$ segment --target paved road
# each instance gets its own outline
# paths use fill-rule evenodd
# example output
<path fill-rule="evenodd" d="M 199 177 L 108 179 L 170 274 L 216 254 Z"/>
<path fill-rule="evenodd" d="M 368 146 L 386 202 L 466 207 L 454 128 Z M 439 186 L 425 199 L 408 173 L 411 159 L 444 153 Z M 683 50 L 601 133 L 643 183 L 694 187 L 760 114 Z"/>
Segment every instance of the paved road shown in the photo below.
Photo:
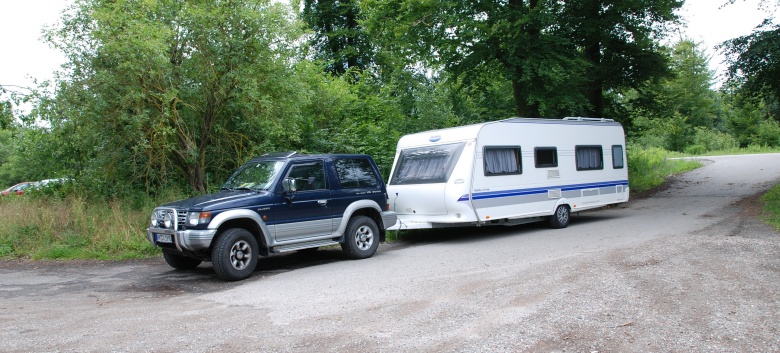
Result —
<path fill-rule="evenodd" d="M 755 196 L 780 181 L 780 154 L 708 157 L 705 167 L 679 177 L 664 191 L 617 207 L 578 214 L 567 229 L 552 230 L 541 224 L 512 227 L 456 229 L 401 237 L 400 241 L 383 245 L 372 259 L 346 261 L 338 249 L 325 249 L 312 255 L 286 254 L 263 259 L 257 272 L 248 280 L 232 283 L 219 281 L 207 263 L 193 271 L 173 271 L 160 259 L 123 262 L 34 263 L 14 261 L 0 263 L 0 352 L 65 351 L 175 351 L 406 352 L 495 351 L 780 351 L 780 307 L 777 296 L 780 286 L 780 235 L 756 220 Z"/>

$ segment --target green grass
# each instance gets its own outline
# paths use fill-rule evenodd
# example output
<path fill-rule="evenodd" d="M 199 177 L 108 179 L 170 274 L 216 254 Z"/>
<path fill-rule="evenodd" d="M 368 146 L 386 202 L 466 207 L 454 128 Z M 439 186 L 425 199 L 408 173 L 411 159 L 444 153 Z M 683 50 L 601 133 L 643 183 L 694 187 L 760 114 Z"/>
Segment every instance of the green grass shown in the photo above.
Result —
<path fill-rule="evenodd" d="M 632 193 L 638 193 L 650 190 L 664 183 L 670 176 L 692 170 L 701 167 L 701 163 L 696 161 L 683 159 L 670 159 L 670 152 L 660 148 L 639 149 L 629 146 L 627 153 L 629 172 L 629 186 Z"/>
<path fill-rule="evenodd" d="M 0 214 L 4 218 L 0 227 L 0 258 L 59 259 L 92 259 L 111 260 L 148 257 L 158 253 L 145 238 L 145 229 L 153 206 L 132 209 L 121 202 L 91 202 L 79 197 L 73 196 L 62 199 L 51 197 L 14 197 L 0 197 Z"/>
<path fill-rule="evenodd" d="M 764 210 L 762 218 L 766 222 L 780 231 L 780 185 L 777 185 L 772 188 L 765 194 L 761 197 L 761 201 L 763 205 L 763 210 Z"/>

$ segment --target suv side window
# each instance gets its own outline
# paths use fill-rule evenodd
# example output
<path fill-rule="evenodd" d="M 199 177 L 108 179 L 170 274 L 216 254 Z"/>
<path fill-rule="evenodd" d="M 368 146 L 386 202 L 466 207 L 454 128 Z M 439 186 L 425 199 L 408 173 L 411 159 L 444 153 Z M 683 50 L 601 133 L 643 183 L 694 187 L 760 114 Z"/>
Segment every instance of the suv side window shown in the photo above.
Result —
<path fill-rule="evenodd" d="M 356 188 L 375 187 L 379 185 L 378 179 L 370 163 L 367 159 L 339 159 L 334 162 L 337 175 L 342 189 Z"/>
<path fill-rule="evenodd" d="M 295 183 L 298 191 L 305 191 L 326 189 L 327 187 L 325 177 L 324 179 L 323 164 L 322 160 L 315 162 L 303 164 L 293 165 L 290 170 L 290 171 L 286 177 L 295 179 Z"/>

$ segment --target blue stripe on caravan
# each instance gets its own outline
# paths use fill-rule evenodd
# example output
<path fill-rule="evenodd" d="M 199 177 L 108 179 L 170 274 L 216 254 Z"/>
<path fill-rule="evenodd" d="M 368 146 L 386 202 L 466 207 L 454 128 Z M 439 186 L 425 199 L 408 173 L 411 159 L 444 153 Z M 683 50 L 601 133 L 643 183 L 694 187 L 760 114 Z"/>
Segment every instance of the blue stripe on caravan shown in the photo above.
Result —
<path fill-rule="evenodd" d="M 507 197 L 546 193 L 550 190 L 560 189 L 562 191 L 568 191 L 615 186 L 621 185 L 628 186 L 628 180 L 620 180 L 616 181 L 566 185 L 554 186 L 539 188 L 518 189 L 512 190 L 506 190 L 494 192 L 475 193 L 471 196 L 473 200 L 487 199 Z M 468 201 L 469 199 L 468 194 L 464 194 L 456 201 Z"/>

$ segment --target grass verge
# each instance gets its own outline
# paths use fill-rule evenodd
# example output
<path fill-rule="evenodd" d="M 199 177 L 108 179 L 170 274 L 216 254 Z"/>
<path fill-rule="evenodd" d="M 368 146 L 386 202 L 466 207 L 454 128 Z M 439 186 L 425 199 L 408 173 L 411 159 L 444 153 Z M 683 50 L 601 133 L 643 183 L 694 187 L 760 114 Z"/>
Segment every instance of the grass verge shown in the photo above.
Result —
<path fill-rule="evenodd" d="M 3 219 L 0 228 L 0 258 L 61 259 L 90 259 L 113 260 L 148 257 L 157 253 L 149 242 L 145 240 L 145 227 L 152 209 L 132 209 L 119 201 L 103 203 L 91 201 L 75 196 L 71 196 L 63 198 L 14 196 L 0 198 L 0 213 Z"/>
<path fill-rule="evenodd" d="M 780 185 L 776 185 L 760 198 L 763 206 L 763 211 L 764 211 L 762 216 L 763 220 L 778 230 L 780 230 Z"/>
<path fill-rule="evenodd" d="M 638 149 L 629 147 L 627 154 L 629 173 L 629 186 L 632 193 L 639 193 L 650 190 L 664 183 L 670 176 L 692 170 L 703 166 L 700 162 L 692 160 L 678 159 L 669 159 L 669 152 L 660 148 Z"/>

